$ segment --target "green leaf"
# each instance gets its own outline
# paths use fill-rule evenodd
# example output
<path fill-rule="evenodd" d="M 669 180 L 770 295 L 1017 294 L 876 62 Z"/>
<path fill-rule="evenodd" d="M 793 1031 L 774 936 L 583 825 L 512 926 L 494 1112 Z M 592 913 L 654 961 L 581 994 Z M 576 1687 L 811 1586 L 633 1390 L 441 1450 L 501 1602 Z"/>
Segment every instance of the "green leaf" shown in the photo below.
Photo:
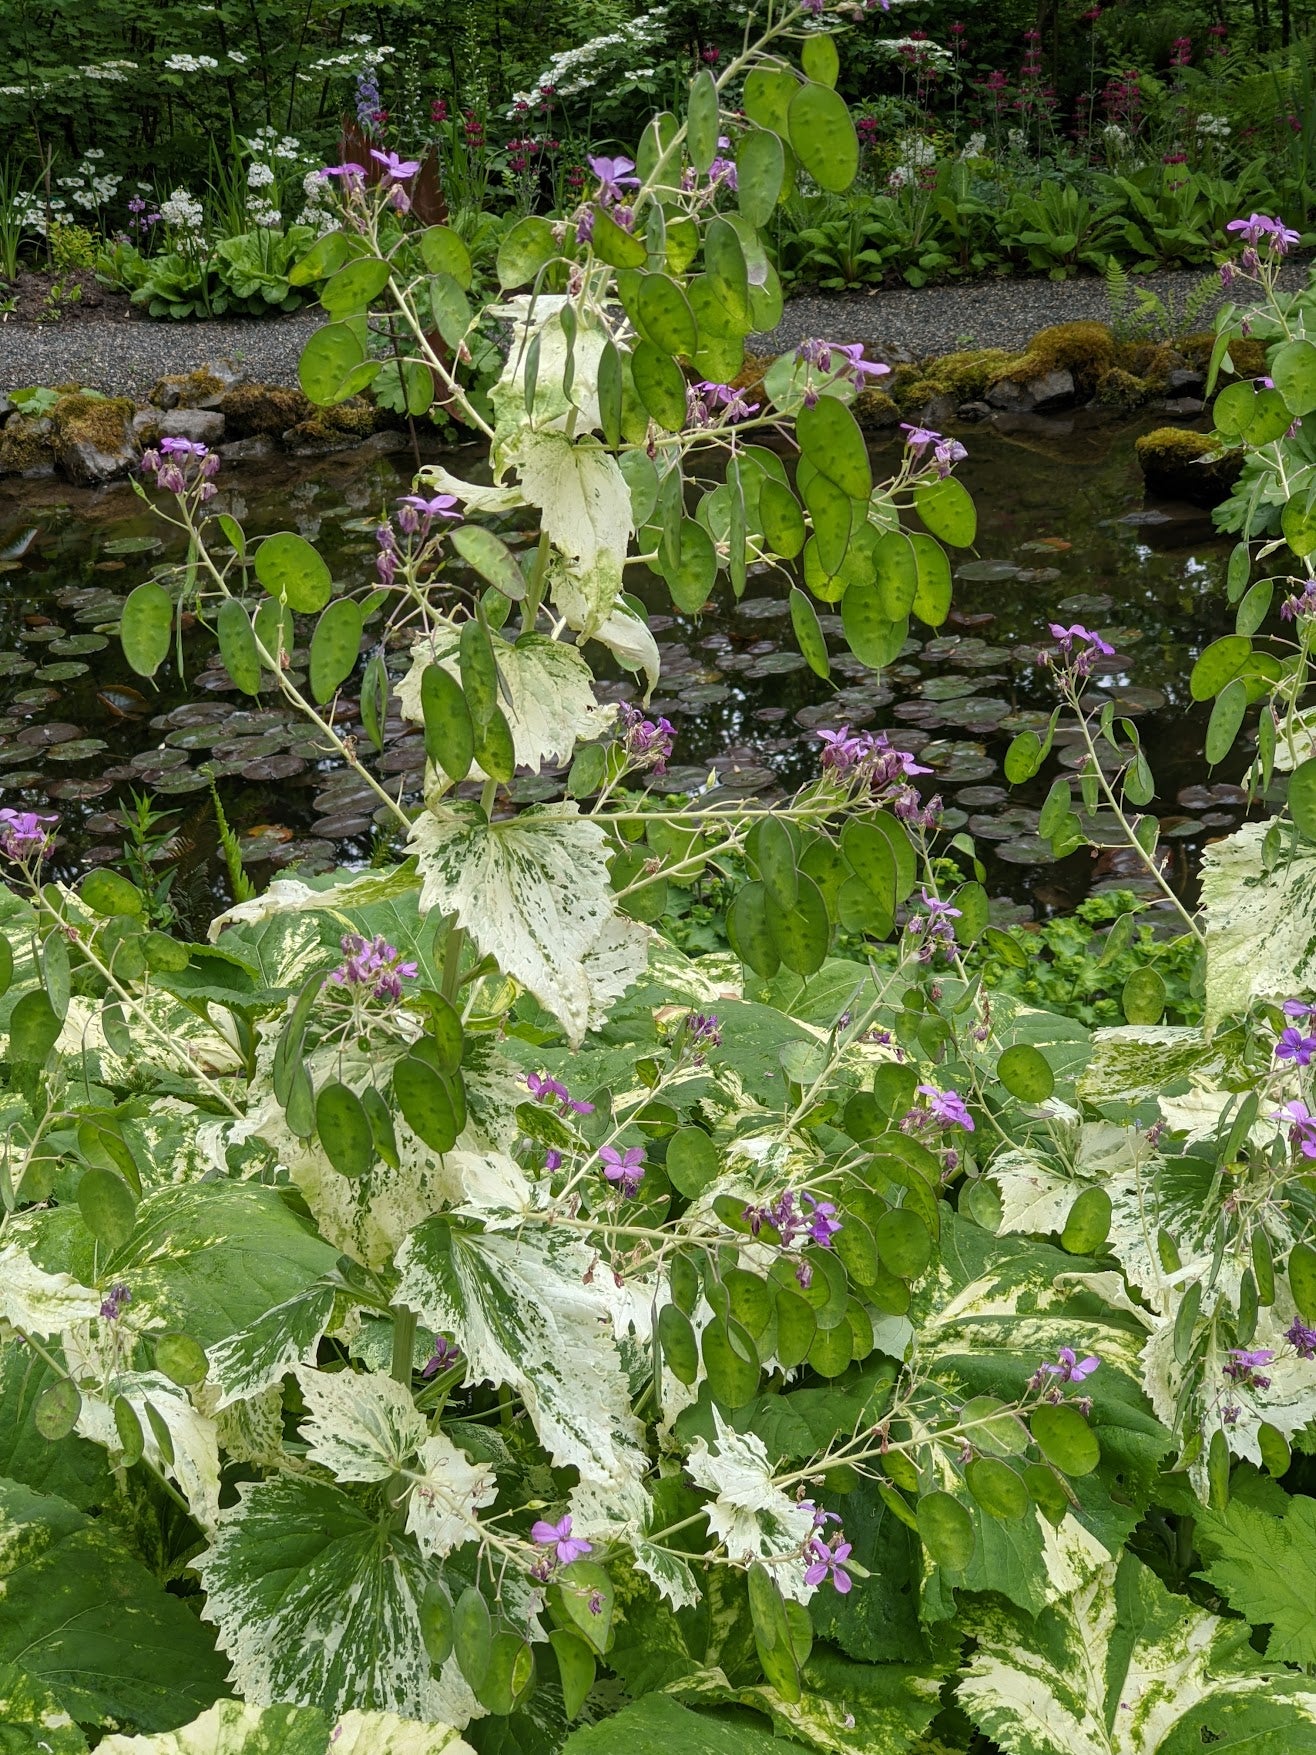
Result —
<path fill-rule="evenodd" d="M 473 722 L 477 728 L 487 726 L 498 706 L 498 671 L 490 636 L 478 618 L 470 618 L 462 624 L 459 640 L 459 668 L 462 691 Z"/>
<path fill-rule="evenodd" d="M 172 641 L 174 607 L 172 600 L 162 586 L 153 581 L 147 581 L 134 588 L 125 601 L 120 620 L 120 639 L 126 661 L 136 674 L 151 677 L 169 654 Z"/>
<path fill-rule="evenodd" d="M 1133 971 L 1126 979 L 1121 995 L 1121 1002 L 1125 1017 L 1130 1025 L 1149 1025 L 1159 1023 L 1165 1008 L 1167 992 L 1164 980 L 1156 969 L 1149 967 L 1141 967 Z"/>
<path fill-rule="evenodd" d="M 857 136 L 847 106 L 834 90 L 825 85 L 811 82 L 798 88 L 789 104 L 788 119 L 790 143 L 801 165 L 822 189 L 836 193 L 847 190 L 857 174 L 859 157 Z"/>
<path fill-rule="evenodd" d="M 631 270 L 642 267 L 649 256 L 644 240 L 619 225 L 605 206 L 597 202 L 593 208 L 593 227 L 591 237 L 591 245 L 595 255 L 604 262 L 618 269 Z"/>
<path fill-rule="evenodd" d="M 867 501 L 872 491 L 872 475 L 864 437 L 849 409 L 836 396 L 819 396 L 812 406 L 801 407 L 796 419 L 796 436 L 805 456 L 811 464 L 852 499 Z"/>
<path fill-rule="evenodd" d="M 961 482 L 951 475 L 944 478 L 920 482 L 914 489 L 914 506 L 928 532 L 934 537 L 955 547 L 971 547 L 977 537 L 977 517 L 973 501 Z"/>
<path fill-rule="evenodd" d="M 1316 1662 L 1316 1605 L 1309 1587 L 1316 1558 L 1316 1500 L 1301 1495 L 1289 1499 L 1281 1517 L 1233 1498 L 1225 1510 L 1200 1514 L 1196 1541 L 1208 1560 L 1205 1575 L 1235 1611 L 1254 1624 L 1270 1626 L 1266 1655 L 1273 1660 L 1306 1665 Z"/>
<path fill-rule="evenodd" d="M 742 337 L 753 327 L 753 316 L 750 308 L 748 267 L 739 235 L 732 225 L 723 217 L 714 217 L 708 224 L 704 238 L 704 259 L 708 282 L 715 300 L 721 307 L 723 321 L 729 333 Z M 701 334 L 707 326 L 698 311 Z"/>
<path fill-rule="evenodd" d="M 765 540 L 772 551 L 783 558 L 792 560 L 804 546 L 807 532 L 800 506 L 790 488 L 773 478 L 767 478 L 762 483 L 759 499 L 759 519 Z"/>
<path fill-rule="evenodd" d="M 529 215 L 516 222 L 502 239 L 497 252 L 496 271 L 499 284 L 505 291 L 523 285 L 534 279 L 540 270 L 559 253 L 552 225 L 541 216 Z"/>
<path fill-rule="evenodd" d="M 1071 1207 L 1061 1235 L 1061 1246 L 1071 1254 L 1090 1255 L 1102 1247 L 1109 1236 L 1112 1218 L 1112 1203 L 1110 1195 L 1102 1187 L 1090 1187 L 1083 1190 Z"/>
<path fill-rule="evenodd" d="M 944 623 L 950 610 L 952 599 L 952 585 L 949 561 L 944 551 L 934 537 L 919 534 L 909 539 L 913 549 L 917 571 L 917 585 L 913 605 L 913 613 L 927 625 L 936 628 Z"/>
<path fill-rule="evenodd" d="M 334 230 L 319 238 L 311 247 L 289 270 L 287 277 L 290 285 L 298 286 L 308 285 L 333 273 L 349 260 L 353 253 L 353 241 L 344 232 Z"/>
<path fill-rule="evenodd" d="M 919 1497 L 915 1512 L 919 1534 L 930 1556 L 937 1565 L 960 1571 L 967 1568 L 972 1558 L 975 1544 L 974 1522 L 965 1508 L 950 1492 L 936 1491 Z"/>
<path fill-rule="evenodd" d="M 1308 841 L 1316 841 L 1316 758 L 1308 757 L 1294 769 L 1289 780 L 1287 799 L 1289 813 L 1300 834 Z"/>
<path fill-rule="evenodd" d="M 894 662 L 904 644 L 908 630 L 906 620 L 890 620 L 882 593 L 876 585 L 857 580 L 847 586 L 841 602 L 842 625 L 847 643 L 854 654 L 871 669 L 880 670 Z"/>
<path fill-rule="evenodd" d="M 997 1063 L 997 1076 L 1008 1091 L 1022 1101 L 1034 1104 L 1045 1102 L 1053 1093 L 1055 1081 L 1050 1064 L 1037 1049 L 1025 1044 L 1017 1044 L 1002 1053 Z"/>
<path fill-rule="evenodd" d="M 977 1456 L 965 1468 L 966 1483 L 974 1499 L 990 1516 L 1007 1521 L 1018 1521 L 1027 1516 L 1031 1500 L 1021 1475 L 1006 1463 L 990 1456 Z"/>
<path fill-rule="evenodd" d="M 693 519 L 686 518 L 681 520 L 677 565 L 664 573 L 675 605 L 686 614 L 694 615 L 702 611 L 715 584 L 717 571 L 717 555 L 713 540 L 702 526 Z"/>
<path fill-rule="evenodd" d="M 716 83 L 710 69 L 702 68 L 691 81 L 687 112 L 687 147 L 692 164 L 701 173 L 707 172 L 717 154 L 720 129 L 720 104 Z"/>
<path fill-rule="evenodd" d="M 421 255 L 427 270 L 432 274 L 447 274 L 452 276 L 462 288 L 469 290 L 472 283 L 473 265 L 468 247 L 459 234 L 446 225 L 433 225 L 422 233 L 419 240 Z"/>
<path fill-rule="evenodd" d="M 392 1078 L 393 1091 L 399 1110 L 413 1132 L 433 1150 L 443 1154 L 452 1149 L 460 1131 L 458 1112 L 448 1080 L 426 1061 L 414 1054 L 405 1054 L 394 1063 Z"/>
<path fill-rule="evenodd" d="M 452 546 L 477 573 L 509 599 L 519 602 L 525 595 L 527 586 L 525 577 L 512 552 L 504 542 L 492 532 L 479 525 L 466 524 L 454 528 L 448 536 Z"/>
<path fill-rule="evenodd" d="M 1280 1674 L 1249 1649 L 1247 1625 L 1210 1616 L 1184 1596 L 1170 1594 L 1146 1565 L 1128 1554 L 1034 1619 L 1002 1602 L 980 1599 L 965 1617 L 965 1629 L 977 1643 L 958 1691 L 959 1703 L 985 1735 L 1010 1755 L 1179 1755 L 1207 1747 L 1281 1755 L 1316 1749 L 1316 1708 L 1307 1678 Z"/>
<path fill-rule="evenodd" d="M 331 276 L 320 292 L 320 302 L 332 318 L 339 319 L 364 313 L 388 283 L 390 272 L 389 263 L 376 258 L 359 258 L 348 263 Z"/>
<path fill-rule="evenodd" d="M 665 354 L 692 358 L 699 346 L 697 324 L 685 293 L 675 281 L 660 272 L 642 276 L 637 297 L 638 316 L 644 336 Z"/>
<path fill-rule="evenodd" d="M 767 888 L 765 905 L 768 927 L 778 954 L 786 967 L 806 977 L 817 972 L 825 960 L 830 937 L 830 922 L 822 893 L 812 879 L 801 873 L 798 878 L 797 898 L 793 905 L 784 908 Z"/>
<path fill-rule="evenodd" d="M 217 639 L 221 657 L 230 677 L 243 692 L 253 696 L 259 693 L 262 680 L 262 669 L 252 625 L 245 608 L 237 599 L 227 598 L 221 606 L 216 619 Z"/>
<path fill-rule="evenodd" d="M 9 1058 L 11 1062 L 26 1063 L 39 1066 L 44 1065 L 61 1032 L 61 1023 L 43 989 L 23 993 L 15 1004 L 9 1018 Z"/>
<path fill-rule="evenodd" d="M 783 1699 L 790 1703 L 798 1702 L 802 1693 L 800 1667 L 793 1651 L 785 1601 L 779 1588 L 761 1562 L 756 1561 L 749 1567 L 747 1584 L 756 1651 L 766 1679 Z"/>
<path fill-rule="evenodd" d="M 285 600 L 296 613 L 316 614 L 325 607 L 331 595 L 332 581 L 328 567 L 310 543 L 296 533 L 282 532 L 265 538 L 256 550 L 254 568 L 257 578 L 273 598 Z"/>
<path fill-rule="evenodd" d="M 807 595 L 796 586 L 792 586 L 789 600 L 792 625 L 800 650 L 810 668 L 816 675 L 825 678 L 830 675 L 830 663 L 825 639 L 815 611 Z"/>
<path fill-rule="evenodd" d="M 801 47 L 801 64 L 804 72 L 809 79 L 829 87 L 835 87 L 839 71 L 839 56 L 833 36 L 823 33 L 806 36 Z"/>
<path fill-rule="evenodd" d="M 429 663 L 422 673 L 420 693 L 425 735 L 426 754 L 455 784 L 465 779 L 474 759 L 474 726 L 460 683 L 441 664 Z"/>
<path fill-rule="evenodd" d="M 637 344 L 630 360 L 636 391 L 646 410 L 659 425 L 671 432 L 678 432 L 684 427 L 687 416 L 686 380 L 680 368 L 670 354 L 649 340 L 641 340 Z"/>
<path fill-rule="evenodd" d="M 791 99 L 801 87 L 800 82 L 790 70 L 759 62 L 751 68 L 745 79 L 742 101 L 746 116 L 761 128 L 772 131 L 784 140 L 788 134 L 788 116 Z"/>
<path fill-rule="evenodd" d="M 224 1690 L 224 1667 L 199 1621 L 179 1598 L 166 1592 L 107 1523 L 92 1521 L 59 1498 L 40 1495 L 13 1481 L 0 1479 L 0 1665 L 15 1665 L 34 1687 L 48 1688 L 68 1715 L 85 1725 L 134 1724 L 146 1732 L 168 1729 L 207 1707 Z"/>
<path fill-rule="evenodd" d="M 1286 1270 L 1291 1292 L 1298 1310 L 1305 1322 L 1310 1325 L 1316 1323 L 1316 1249 L 1305 1243 L 1294 1243 L 1290 1251 Z"/>
<path fill-rule="evenodd" d="M 736 149 L 737 181 L 737 202 L 740 212 L 750 224 L 761 228 L 769 223 L 782 192 L 785 173 L 784 151 L 778 132 L 754 127 L 741 133 Z"/>
<path fill-rule="evenodd" d="M 33 1423 L 42 1437 L 49 1442 L 57 1442 L 69 1436 L 75 1430 L 82 1407 L 82 1397 L 75 1382 L 70 1377 L 52 1381 L 41 1393 L 34 1406 Z"/>
<path fill-rule="evenodd" d="M 1030 1429 L 1044 1456 L 1065 1474 L 1079 1476 L 1092 1472 L 1100 1458 L 1099 1442 L 1089 1423 L 1075 1407 L 1067 1404 L 1044 1404 L 1034 1409 L 1030 1419 Z"/>
<path fill-rule="evenodd" d="M 341 1175 L 351 1178 L 365 1175 L 375 1161 L 374 1139 L 369 1119 L 361 1101 L 351 1089 L 336 1081 L 328 1081 L 318 1090 L 315 1103 L 316 1129 L 329 1161 Z"/>
<path fill-rule="evenodd" d="M 344 401 L 365 389 L 381 371 L 383 362 L 369 358 L 364 319 L 351 319 L 327 324 L 311 333 L 302 351 L 298 367 L 299 384 L 309 400 L 320 406 L 331 406 Z"/>
<path fill-rule="evenodd" d="M 677 1191 L 690 1199 L 696 1198 L 716 1179 L 720 1169 L 720 1156 L 712 1140 L 702 1128 L 692 1126 L 679 1129 L 668 1141 L 665 1164 L 668 1177 Z"/>
<path fill-rule="evenodd" d="M 1216 640 L 1203 651 L 1194 664 L 1189 681 L 1190 694 L 1195 701 L 1203 701 L 1214 698 L 1234 678 L 1247 662 L 1252 653 L 1251 640 L 1239 635 L 1228 635 Z"/>
<path fill-rule="evenodd" d="M 1208 764 L 1215 765 L 1227 758 L 1242 725 L 1248 706 L 1248 690 L 1245 682 L 1237 677 L 1227 683 L 1215 700 L 1207 727 L 1204 750 Z"/>
<path fill-rule="evenodd" d="M 107 1251 L 116 1252 L 127 1242 L 133 1231 L 137 1202 L 125 1181 L 113 1172 L 105 1169 L 92 1169 L 85 1172 L 78 1183 L 77 1200 L 84 1223 L 95 1238 Z"/>
<path fill-rule="evenodd" d="M 354 670 L 359 657 L 363 632 L 362 614 L 358 604 L 347 598 L 339 598 L 328 605 L 319 618 L 311 638 L 309 654 L 309 678 L 313 698 L 319 705 L 329 701 Z"/>
<path fill-rule="evenodd" d="M 621 1749 L 628 1755 L 779 1755 L 780 1745 L 770 1730 L 753 1718 L 730 1719 L 689 1709 L 663 1693 L 651 1693 L 593 1724 L 573 1732 L 562 1746 L 562 1755 L 617 1755 Z"/>

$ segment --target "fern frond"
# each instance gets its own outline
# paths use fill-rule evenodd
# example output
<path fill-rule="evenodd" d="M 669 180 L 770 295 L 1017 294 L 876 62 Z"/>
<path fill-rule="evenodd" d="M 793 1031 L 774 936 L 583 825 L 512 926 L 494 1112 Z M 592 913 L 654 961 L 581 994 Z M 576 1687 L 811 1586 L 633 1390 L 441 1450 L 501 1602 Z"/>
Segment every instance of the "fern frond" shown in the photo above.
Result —
<path fill-rule="evenodd" d="M 239 842 L 228 821 L 212 775 L 209 779 L 210 792 L 230 886 L 235 902 L 242 902 L 255 896 L 255 888 L 243 866 Z"/>

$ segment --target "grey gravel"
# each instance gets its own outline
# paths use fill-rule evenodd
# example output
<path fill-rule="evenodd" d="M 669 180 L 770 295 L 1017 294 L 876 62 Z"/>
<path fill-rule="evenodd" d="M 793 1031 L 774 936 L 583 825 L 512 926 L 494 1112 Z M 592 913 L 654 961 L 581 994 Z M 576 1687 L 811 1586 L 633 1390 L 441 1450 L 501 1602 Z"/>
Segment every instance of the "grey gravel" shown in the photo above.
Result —
<path fill-rule="evenodd" d="M 0 323 L 0 390 L 75 382 L 98 390 L 143 396 L 160 377 L 226 361 L 247 381 L 296 385 L 298 358 L 308 336 L 325 318 L 321 310 L 312 306 L 286 317 L 186 323 L 88 315 L 63 324 Z M 1036 331 L 1054 323 L 1082 320 L 1110 321 L 1110 304 L 1103 279 L 1088 277 L 1062 282 L 1014 278 L 922 288 L 805 296 L 790 300 L 777 330 L 750 339 L 753 352 L 783 352 L 810 335 L 846 343 L 861 342 L 875 356 L 916 358 L 966 347 L 1022 348 Z M 1194 270 L 1140 276 L 1133 282 L 1181 305 L 1203 276 Z M 1283 269 L 1283 285 L 1292 291 L 1304 285 L 1308 265 L 1291 263 Z"/>
<path fill-rule="evenodd" d="M 1067 281 L 1013 278 L 914 289 L 908 288 L 798 297 L 788 301 L 781 324 L 770 334 L 751 338 L 751 350 L 764 354 L 781 353 L 808 337 L 819 337 L 846 345 L 861 341 L 873 357 L 917 358 L 971 347 L 1021 350 L 1038 330 L 1059 323 L 1083 320 L 1111 321 L 1111 306 L 1103 278 L 1085 277 Z M 1178 309 L 1204 277 L 1199 271 L 1170 271 L 1132 278 L 1134 287 L 1149 289 Z M 1305 285 L 1307 264 L 1291 263 L 1282 270 L 1282 284 L 1290 291 Z M 1206 328 L 1223 295 L 1218 295 L 1197 325 Z"/>
<path fill-rule="evenodd" d="M 247 381 L 296 386 L 297 363 L 306 339 L 326 318 L 317 307 L 308 307 L 287 317 L 181 322 L 87 316 L 63 323 L 39 324 L 11 321 L 0 324 L 0 391 L 26 386 L 72 383 L 106 392 L 144 397 L 158 378 L 226 361 Z"/>

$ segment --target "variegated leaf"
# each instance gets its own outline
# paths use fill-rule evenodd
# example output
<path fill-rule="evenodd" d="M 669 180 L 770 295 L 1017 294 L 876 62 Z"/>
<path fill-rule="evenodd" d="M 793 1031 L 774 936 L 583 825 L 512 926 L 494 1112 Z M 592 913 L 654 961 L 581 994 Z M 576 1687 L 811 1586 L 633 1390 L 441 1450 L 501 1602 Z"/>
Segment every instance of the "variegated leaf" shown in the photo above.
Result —
<path fill-rule="evenodd" d="M 97 1748 L 106 1755 L 473 1755 L 469 1745 L 449 1726 L 402 1719 L 391 1713 L 350 1710 L 336 1720 L 314 1707 L 282 1705 L 262 1707 L 226 1699 L 178 1730 L 154 1736 L 109 1736 Z"/>
<path fill-rule="evenodd" d="M 497 1499 L 497 1487 L 493 1469 L 487 1464 L 473 1465 L 446 1435 L 441 1432 L 423 1441 L 420 1452 L 420 1474 L 413 1474 L 407 1528 L 427 1556 L 441 1557 L 477 1538 L 479 1533 L 475 1513 Z"/>
<path fill-rule="evenodd" d="M 1303 841 L 1288 849 L 1269 872 L 1264 867 L 1261 849 L 1270 825 L 1263 821 L 1250 823 L 1204 849 L 1201 878 L 1207 942 L 1205 1027 L 1209 1035 L 1225 1017 L 1244 1015 L 1257 1000 L 1278 1001 L 1310 991 L 1316 982 L 1316 847 Z"/>
<path fill-rule="evenodd" d="M 804 1583 L 805 1562 L 799 1557 L 814 1527 L 812 1507 L 806 1509 L 773 1482 L 770 1459 L 762 1440 L 752 1433 L 739 1433 L 726 1424 L 714 1405 L 715 1441 L 711 1447 L 702 1436 L 693 1441 L 684 1468 L 696 1484 L 716 1497 L 704 1510 L 710 1532 L 735 1562 L 761 1557 L 773 1561 L 772 1575 L 784 1595 L 806 1603 L 816 1588 Z"/>
<path fill-rule="evenodd" d="M 409 1388 L 380 1372 L 323 1371 L 304 1365 L 294 1373 L 309 1411 L 300 1431 L 308 1446 L 308 1458 L 342 1482 L 384 1481 L 402 1469 L 418 1451 L 428 1432 L 427 1422 L 415 1407 Z"/>

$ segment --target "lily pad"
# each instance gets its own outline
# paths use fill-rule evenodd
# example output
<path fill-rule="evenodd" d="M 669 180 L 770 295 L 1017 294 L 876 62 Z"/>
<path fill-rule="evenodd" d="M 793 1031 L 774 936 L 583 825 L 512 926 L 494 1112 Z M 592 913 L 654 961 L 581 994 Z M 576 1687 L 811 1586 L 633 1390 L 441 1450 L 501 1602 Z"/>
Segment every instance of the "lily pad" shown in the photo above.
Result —
<path fill-rule="evenodd" d="M 965 563 L 956 569 L 955 577 L 960 581 L 992 583 L 1015 579 L 1019 576 L 1021 569 L 1013 563 L 1001 560 L 982 559 Z"/>
<path fill-rule="evenodd" d="M 51 683 L 69 681 L 88 673 L 90 667 L 85 663 L 72 659 L 40 667 L 34 674 L 39 680 Z"/>
<path fill-rule="evenodd" d="M 162 540 L 159 536 L 142 534 L 114 537 L 101 544 L 101 551 L 106 554 L 117 556 L 158 552 L 163 546 Z"/>
<path fill-rule="evenodd" d="M 106 750 L 108 746 L 104 739 L 92 737 L 84 737 L 50 747 L 48 759 L 56 763 L 75 762 L 85 760 Z"/>
<path fill-rule="evenodd" d="M 1050 865 L 1058 862 L 1048 842 L 1035 835 L 1023 835 L 999 845 L 995 850 L 998 858 L 1007 863 L 1021 866 L 1034 865 Z"/>

